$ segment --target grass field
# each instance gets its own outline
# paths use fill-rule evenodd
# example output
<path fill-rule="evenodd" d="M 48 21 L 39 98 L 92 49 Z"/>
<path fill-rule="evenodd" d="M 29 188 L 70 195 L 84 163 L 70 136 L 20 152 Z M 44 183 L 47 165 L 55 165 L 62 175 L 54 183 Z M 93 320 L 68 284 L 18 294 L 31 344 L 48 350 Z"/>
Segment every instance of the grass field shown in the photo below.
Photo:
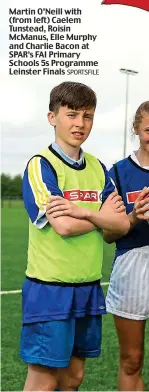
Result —
<path fill-rule="evenodd" d="M 8 204 L 4 204 L 2 211 L 2 290 L 12 290 L 21 289 L 22 282 L 24 278 L 24 274 L 26 265 L 27 251 L 28 223 L 27 215 L 20 202 L 14 202 L 12 208 L 8 208 Z M 19 343 L 21 323 L 21 294 L 10 294 L 8 295 L 2 295 L 2 370 L 1 391 L 22 391 L 26 373 L 26 366 L 19 357 Z M 116 390 L 116 379 L 118 364 L 118 346 L 117 339 L 111 315 L 106 315 L 103 319 L 103 334 L 102 353 L 100 359 L 86 360 L 86 373 L 83 384 L 80 389 L 86 391 L 101 391 Z M 110 246 L 105 246 L 104 252 L 103 281 L 108 281 L 111 267 L 111 262 L 114 249 Z M 145 388 L 149 391 L 149 325 L 147 325 L 146 336 L 146 349 L 144 371 Z"/>

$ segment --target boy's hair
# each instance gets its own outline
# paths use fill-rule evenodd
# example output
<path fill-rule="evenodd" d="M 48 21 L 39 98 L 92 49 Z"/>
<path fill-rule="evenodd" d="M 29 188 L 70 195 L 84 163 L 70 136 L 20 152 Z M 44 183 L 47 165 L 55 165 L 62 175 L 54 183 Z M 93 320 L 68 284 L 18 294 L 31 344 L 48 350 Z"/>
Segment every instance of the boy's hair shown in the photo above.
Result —
<path fill-rule="evenodd" d="M 58 112 L 60 107 L 63 106 L 69 106 L 67 107 L 74 110 L 83 109 L 88 109 L 92 107 L 96 108 L 97 99 L 96 96 L 95 92 L 89 87 L 84 84 L 80 83 L 72 82 L 64 82 L 53 88 L 50 94 L 49 110 L 54 112 L 56 113 Z"/>
<path fill-rule="evenodd" d="M 133 125 L 134 130 L 138 128 L 143 118 L 143 116 L 145 113 L 149 114 L 149 101 L 145 101 L 147 102 L 144 102 L 139 106 L 137 110 L 134 118 Z"/>

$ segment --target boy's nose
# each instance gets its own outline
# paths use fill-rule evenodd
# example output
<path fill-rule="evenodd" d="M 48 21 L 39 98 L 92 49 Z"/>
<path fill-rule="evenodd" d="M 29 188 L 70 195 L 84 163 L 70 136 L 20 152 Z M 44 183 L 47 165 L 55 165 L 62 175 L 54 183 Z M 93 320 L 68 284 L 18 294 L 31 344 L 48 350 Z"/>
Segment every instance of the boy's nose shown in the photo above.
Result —
<path fill-rule="evenodd" d="M 84 119 L 81 117 L 79 117 L 75 119 L 75 125 L 76 127 L 80 127 L 80 128 L 84 126 Z"/>

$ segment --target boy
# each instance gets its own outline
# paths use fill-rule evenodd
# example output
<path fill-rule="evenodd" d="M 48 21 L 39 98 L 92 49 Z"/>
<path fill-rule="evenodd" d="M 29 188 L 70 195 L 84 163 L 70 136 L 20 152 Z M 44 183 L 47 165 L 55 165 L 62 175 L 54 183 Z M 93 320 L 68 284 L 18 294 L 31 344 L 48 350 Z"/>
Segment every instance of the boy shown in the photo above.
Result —
<path fill-rule="evenodd" d="M 129 223 L 125 213 L 125 208 L 120 198 L 117 194 L 104 166 L 92 155 L 84 153 L 80 147 L 89 135 L 92 127 L 96 101 L 95 93 L 88 87 L 80 83 L 64 82 L 57 86 L 51 91 L 48 118 L 49 122 L 55 129 L 55 143 L 30 160 L 24 173 L 23 186 L 24 203 L 30 219 L 29 228 L 29 238 L 28 261 L 26 276 L 23 287 L 23 324 L 21 340 L 21 356 L 28 365 L 28 373 L 25 385 L 24 391 L 54 390 L 57 386 L 62 390 L 75 390 L 82 383 L 84 372 L 84 362 L 86 357 L 95 357 L 100 354 L 101 332 L 101 322 L 102 314 L 106 314 L 104 298 L 100 284 L 103 249 L 102 229 L 111 230 L 125 234 L 129 229 Z M 101 208 L 101 196 L 103 192 L 106 200 Z"/>

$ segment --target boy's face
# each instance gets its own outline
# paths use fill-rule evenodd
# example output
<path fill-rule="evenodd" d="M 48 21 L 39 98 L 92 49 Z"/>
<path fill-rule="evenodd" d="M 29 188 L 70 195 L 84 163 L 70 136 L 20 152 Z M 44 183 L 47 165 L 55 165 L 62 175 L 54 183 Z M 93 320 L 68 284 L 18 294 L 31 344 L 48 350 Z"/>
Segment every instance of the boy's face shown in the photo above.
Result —
<path fill-rule="evenodd" d="M 71 146 L 75 147 L 79 147 L 88 137 L 92 128 L 93 121 L 95 108 L 76 110 L 71 109 L 66 106 L 62 107 L 62 105 L 57 113 L 51 112 L 48 113 L 48 119 L 51 125 L 55 127 L 56 133 L 56 142 L 60 140 Z"/>

